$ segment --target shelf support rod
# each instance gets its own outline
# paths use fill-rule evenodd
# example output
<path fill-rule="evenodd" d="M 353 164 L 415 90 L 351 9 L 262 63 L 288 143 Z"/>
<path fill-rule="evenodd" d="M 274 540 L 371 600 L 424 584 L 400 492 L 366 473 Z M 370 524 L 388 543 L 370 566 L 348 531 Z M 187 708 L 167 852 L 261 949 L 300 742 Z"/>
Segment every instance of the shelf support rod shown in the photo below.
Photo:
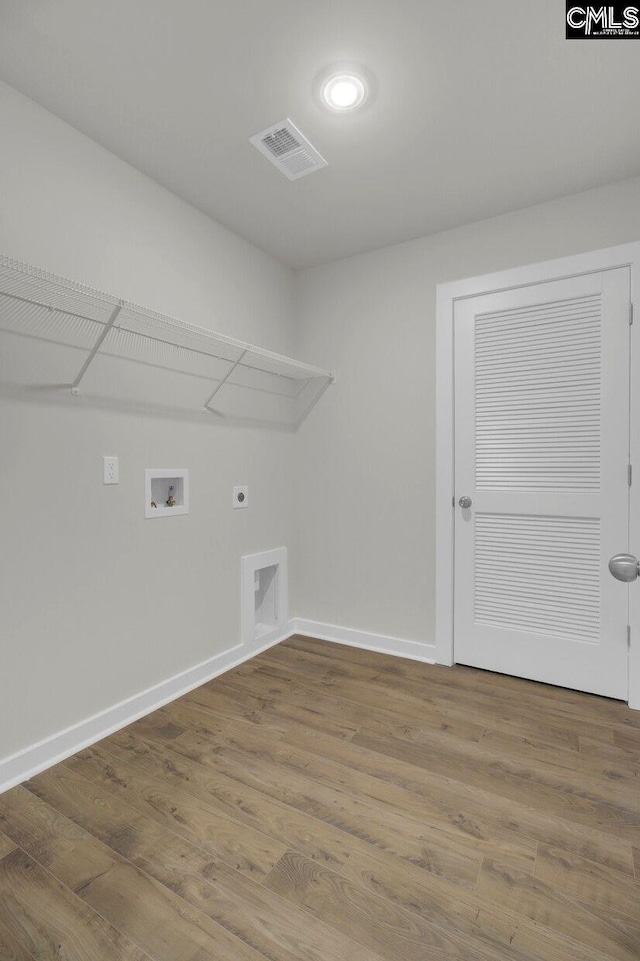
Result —
<path fill-rule="evenodd" d="M 245 349 L 231 367 L 226 374 L 218 384 L 210 396 L 205 402 L 204 407 L 205 411 L 211 410 L 208 406 L 222 387 L 229 379 L 239 364 L 240 364 L 247 352 L 247 349 Z"/>
<path fill-rule="evenodd" d="M 71 387 L 71 393 L 75 395 L 79 394 L 79 385 L 87 370 L 103 343 L 109 332 L 112 328 L 123 306 L 123 302 L 121 300 L 113 311 L 109 319 L 96 341 Z"/>

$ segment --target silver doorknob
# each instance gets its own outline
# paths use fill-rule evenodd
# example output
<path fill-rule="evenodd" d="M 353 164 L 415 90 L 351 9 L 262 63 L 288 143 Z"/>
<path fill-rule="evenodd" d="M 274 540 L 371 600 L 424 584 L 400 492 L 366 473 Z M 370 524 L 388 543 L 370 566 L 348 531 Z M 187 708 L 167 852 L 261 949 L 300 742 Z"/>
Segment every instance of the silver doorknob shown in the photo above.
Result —
<path fill-rule="evenodd" d="M 459 506 L 464 509 L 471 507 L 472 503 L 472 499 L 468 496 L 462 496 L 459 500 Z"/>
<path fill-rule="evenodd" d="M 620 553 L 612 557 L 609 562 L 609 569 L 612 575 L 617 579 L 624 582 L 630 582 L 636 579 L 640 573 L 640 563 L 635 555 L 624 553 Z"/>

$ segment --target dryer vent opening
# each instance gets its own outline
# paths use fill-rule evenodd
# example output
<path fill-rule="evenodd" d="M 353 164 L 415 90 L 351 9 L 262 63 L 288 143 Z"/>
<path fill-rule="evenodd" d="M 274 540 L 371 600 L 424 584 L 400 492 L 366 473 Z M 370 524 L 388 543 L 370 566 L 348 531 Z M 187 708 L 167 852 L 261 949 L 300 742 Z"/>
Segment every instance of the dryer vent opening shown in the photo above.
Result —
<path fill-rule="evenodd" d="M 266 641 L 283 633 L 288 625 L 288 597 L 286 549 L 282 548 L 258 554 L 242 557 L 242 634 L 244 643 Z"/>

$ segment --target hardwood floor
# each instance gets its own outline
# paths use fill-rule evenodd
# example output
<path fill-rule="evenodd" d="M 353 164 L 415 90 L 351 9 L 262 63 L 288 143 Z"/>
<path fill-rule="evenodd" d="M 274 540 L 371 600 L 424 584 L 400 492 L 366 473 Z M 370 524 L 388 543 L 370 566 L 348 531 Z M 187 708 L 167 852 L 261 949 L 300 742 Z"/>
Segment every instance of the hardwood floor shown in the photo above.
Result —
<path fill-rule="evenodd" d="M 603 961 L 640 960 L 640 715 L 620 703 L 466 668 L 443 669 L 296 636 L 0 797 L 0 961 L 354 961 Z"/>

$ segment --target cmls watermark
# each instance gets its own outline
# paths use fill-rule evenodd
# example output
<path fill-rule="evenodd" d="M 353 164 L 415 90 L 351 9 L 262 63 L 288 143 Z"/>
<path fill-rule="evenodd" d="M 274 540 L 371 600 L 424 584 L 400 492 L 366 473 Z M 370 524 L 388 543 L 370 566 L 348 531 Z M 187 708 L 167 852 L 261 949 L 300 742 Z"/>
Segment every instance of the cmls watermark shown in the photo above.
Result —
<path fill-rule="evenodd" d="M 640 6 L 622 3 L 604 6 L 576 5 L 570 0 L 566 1 L 566 39 L 640 39 Z"/>

